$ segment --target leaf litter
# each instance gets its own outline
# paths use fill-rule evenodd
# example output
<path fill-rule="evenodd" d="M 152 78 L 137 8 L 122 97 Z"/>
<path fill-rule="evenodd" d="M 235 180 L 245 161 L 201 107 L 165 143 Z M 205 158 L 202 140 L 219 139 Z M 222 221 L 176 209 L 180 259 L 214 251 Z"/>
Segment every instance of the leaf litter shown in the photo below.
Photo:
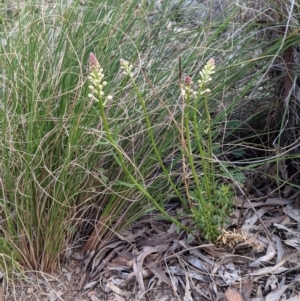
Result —
<path fill-rule="evenodd" d="M 28 274 L 27 281 L 17 285 L 3 284 L 2 288 L 6 293 L 6 300 L 62 300 L 66 301 L 103 300 L 177 300 L 190 301 L 194 300 L 253 301 L 274 301 L 278 300 L 293 301 L 300 300 L 300 229 L 299 225 L 300 211 L 295 205 L 295 200 L 276 196 L 261 198 L 250 197 L 251 206 L 241 198 L 235 197 L 236 208 L 231 217 L 230 225 L 221 234 L 216 244 L 206 243 L 201 239 L 201 234 L 192 236 L 182 231 L 178 232 L 176 226 L 163 219 L 158 213 L 145 216 L 127 229 L 119 233 L 113 242 L 104 243 L 95 250 L 85 254 L 77 249 L 72 249 L 70 259 L 56 276 L 47 276 L 36 273 Z M 192 227 L 191 221 L 186 218 L 182 222 Z"/>

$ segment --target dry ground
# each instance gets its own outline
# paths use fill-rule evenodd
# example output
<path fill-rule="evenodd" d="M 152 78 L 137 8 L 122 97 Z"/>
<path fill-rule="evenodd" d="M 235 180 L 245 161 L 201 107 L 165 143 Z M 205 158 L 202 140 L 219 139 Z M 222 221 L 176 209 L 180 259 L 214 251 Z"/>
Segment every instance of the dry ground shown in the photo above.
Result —
<path fill-rule="evenodd" d="M 253 301 L 300 300 L 300 213 L 298 192 L 286 199 L 271 192 L 267 197 L 256 197 L 259 193 L 250 195 L 250 198 L 235 197 L 235 210 L 231 217 L 230 226 L 223 232 L 216 245 L 205 243 L 200 235 L 192 237 L 183 232 L 178 233 L 175 226 L 163 220 L 157 215 L 149 215 L 138 221 L 129 229 L 124 231 L 112 242 L 106 246 L 89 254 L 83 254 L 77 249 L 70 250 L 68 259 L 61 267 L 59 272 L 53 275 L 27 273 L 27 280 L 3 283 L 4 293 L 2 300 L 80 301 L 114 300 L 118 301 L 141 300 L 175 300 L 190 301 L 195 300 Z M 182 217 L 182 222 L 188 225 L 191 221 L 187 218 Z M 177 215 L 179 209 L 173 208 L 173 213 Z"/>

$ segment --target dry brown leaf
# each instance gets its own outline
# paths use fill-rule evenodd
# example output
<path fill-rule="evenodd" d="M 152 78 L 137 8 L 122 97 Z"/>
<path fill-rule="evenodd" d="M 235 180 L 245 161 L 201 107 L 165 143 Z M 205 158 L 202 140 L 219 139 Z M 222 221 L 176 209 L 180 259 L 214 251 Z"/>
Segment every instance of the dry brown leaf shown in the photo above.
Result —
<path fill-rule="evenodd" d="M 110 281 L 108 283 L 107 281 L 106 287 L 110 289 L 115 293 L 119 295 L 127 297 L 131 295 L 131 292 L 126 291 L 121 289 L 114 284 Z"/>
<path fill-rule="evenodd" d="M 100 299 L 98 298 L 94 295 L 90 297 L 90 300 L 93 301 L 100 301 Z"/>
<path fill-rule="evenodd" d="M 96 286 L 98 283 L 98 281 L 92 281 L 88 282 L 88 283 L 84 285 L 83 290 L 87 290 L 92 288 Z"/>
<path fill-rule="evenodd" d="M 202 273 L 195 271 L 190 271 L 188 272 L 190 277 L 198 280 L 202 282 L 207 283 L 207 276 Z M 178 265 L 176 266 L 168 266 L 168 271 L 172 274 L 177 275 L 184 276 L 186 273 L 185 269 L 180 268 Z"/>
<path fill-rule="evenodd" d="M 229 285 L 232 283 L 234 283 L 240 280 L 240 276 L 241 277 L 239 269 L 232 263 L 228 263 L 228 264 L 221 266 L 218 272 L 219 275 L 225 283 Z"/>
<path fill-rule="evenodd" d="M 174 241 L 178 236 L 178 234 L 174 233 L 168 233 L 164 232 L 166 233 L 160 233 L 156 235 L 145 239 L 141 239 L 137 241 L 139 246 L 153 246 L 160 245 L 165 243 Z"/>
<path fill-rule="evenodd" d="M 293 208 L 293 206 L 289 205 L 284 208 L 284 213 L 290 217 L 298 222 L 300 222 L 300 210 L 298 209 Z"/>
<path fill-rule="evenodd" d="M 125 301 L 127 300 L 117 294 L 114 294 L 114 301 Z"/>
<path fill-rule="evenodd" d="M 279 267 L 273 266 L 275 267 L 269 267 L 260 269 L 254 272 L 250 273 L 250 276 L 264 276 L 270 274 L 280 274 L 288 271 L 291 272 L 293 270 L 298 270 L 300 268 L 300 264 L 298 264 L 298 265 L 292 268 Z"/>
<path fill-rule="evenodd" d="M 170 244 L 169 243 L 167 244 L 156 245 L 155 248 L 156 248 L 158 253 L 161 253 L 159 254 L 166 252 L 167 250 L 168 252 L 170 248 Z"/>
<path fill-rule="evenodd" d="M 277 235 L 273 234 L 273 236 L 275 240 L 277 252 L 277 255 L 276 264 L 280 262 L 280 261 L 283 257 L 284 252 L 283 249 L 281 240 Z"/>
<path fill-rule="evenodd" d="M 194 256 L 189 256 L 186 258 L 187 262 L 188 262 L 192 265 L 198 269 L 207 273 L 208 271 L 204 265 L 199 258 L 198 258 Z"/>
<path fill-rule="evenodd" d="M 170 286 L 170 288 L 174 289 L 173 288 L 172 284 L 170 280 L 166 275 L 164 271 L 159 267 L 158 267 L 156 263 L 152 261 L 148 258 L 146 258 L 145 261 L 145 263 L 148 269 L 158 278 L 163 282 Z"/>
<path fill-rule="evenodd" d="M 116 252 L 119 256 L 124 258 L 128 260 L 134 260 L 132 259 L 137 258 L 138 255 L 131 251 L 132 252 L 124 251 L 116 251 Z"/>
<path fill-rule="evenodd" d="M 181 245 L 185 250 L 189 250 L 190 254 L 192 254 L 196 256 L 201 258 L 202 259 L 210 265 L 213 265 L 214 262 L 208 258 L 208 257 L 204 255 L 196 249 L 192 248 L 187 244 L 185 240 L 178 240 L 176 243 Z M 208 244 L 204 245 L 198 246 L 198 248 L 208 249 L 207 252 L 209 249 L 210 247 L 214 247 L 214 244 Z"/>
<path fill-rule="evenodd" d="M 270 206 L 276 206 L 280 205 L 280 206 L 288 204 L 291 204 L 295 202 L 294 200 L 281 198 L 269 198 L 265 201 L 267 202 L 254 202 L 252 203 L 253 207 L 259 207 L 267 205 Z M 247 208 L 251 208 L 250 204 L 249 204 L 243 200 L 243 198 L 236 197 L 235 201 L 235 205 L 238 207 L 242 207 L 246 209 Z"/>
<path fill-rule="evenodd" d="M 279 205 L 280 206 L 294 203 L 294 200 L 290 199 L 282 198 L 268 198 L 265 203 L 265 205 L 277 205 L 275 206 Z"/>
<path fill-rule="evenodd" d="M 278 289 L 278 277 L 274 275 L 270 275 L 267 279 L 264 286 L 264 290 L 267 292 L 268 291 L 272 291 L 276 289 L 277 287 Z"/>
<path fill-rule="evenodd" d="M 201 296 L 205 297 L 199 300 L 214 300 L 218 298 L 212 298 L 212 296 L 217 296 L 218 294 L 218 293 L 212 292 L 212 291 L 209 286 L 209 285 L 203 283 L 199 283 L 195 284 L 195 282 L 191 281 L 190 280 L 190 284 L 192 291 L 196 296 L 197 293 L 200 297 Z"/>
<path fill-rule="evenodd" d="M 289 299 L 284 300 L 286 301 L 300 301 L 300 296 L 295 296 Z"/>
<path fill-rule="evenodd" d="M 236 290 L 229 287 L 225 292 L 224 301 L 244 301 L 242 295 L 237 291 Z"/>
<path fill-rule="evenodd" d="M 289 254 L 282 258 L 282 260 L 274 266 L 273 267 L 269 267 L 263 268 L 254 272 L 250 273 L 251 276 L 260 276 L 265 275 L 270 273 L 273 274 L 278 274 L 284 272 L 288 270 L 289 271 L 297 269 L 300 267 L 300 264 L 297 265 L 297 266 L 290 268 L 281 267 L 283 264 L 292 258 L 298 255 L 299 255 L 297 251 L 296 253 Z"/>
<path fill-rule="evenodd" d="M 258 258 L 253 262 L 248 265 L 251 267 L 258 267 L 261 263 L 262 262 L 268 262 L 272 260 L 276 254 L 276 251 L 274 246 L 272 242 L 270 241 L 266 254 L 263 256 Z"/>
<path fill-rule="evenodd" d="M 102 270 L 107 262 L 111 262 L 109 261 L 115 256 L 117 251 L 123 249 L 124 247 L 124 243 L 123 241 L 119 241 L 108 245 L 104 248 L 94 256 L 92 256 L 90 260 L 88 260 L 85 269 L 84 267 L 85 272 L 88 264 L 91 260 L 92 262 L 91 271 L 90 277 L 92 278 L 98 275 L 101 270 L 102 272 Z M 111 250 L 105 258 L 106 251 L 107 250 Z M 118 245 L 122 244 L 122 246 Z"/>
<path fill-rule="evenodd" d="M 246 219 L 241 229 L 244 230 L 246 230 L 250 227 L 248 226 L 253 226 L 257 221 L 260 217 L 261 217 L 266 213 L 270 211 L 270 208 L 266 207 L 262 207 L 264 208 L 261 208 L 255 212 L 253 212 L 252 216 Z"/>
<path fill-rule="evenodd" d="M 145 288 L 143 278 L 143 273 L 144 269 L 143 268 L 143 264 L 145 257 L 152 253 L 158 252 L 157 251 L 157 249 L 153 247 L 147 246 L 143 249 L 143 250 L 141 254 L 134 260 L 133 265 L 133 270 L 134 272 L 140 287 L 140 289 L 143 293 L 145 290 Z"/>
<path fill-rule="evenodd" d="M 289 268 L 279 267 L 275 270 L 274 267 L 267 267 L 255 271 L 255 272 L 250 273 L 250 276 L 265 276 L 269 274 L 278 274 L 283 273 L 290 270 Z"/>
<path fill-rule="evenodd" d="M 253 285 L 251 279 L 248 279 L 242 283 L 241 288 L 241 293 L 243 297 L 244 301 L 247 301 L 250 297 L 251 293 L 253 289 Z"/>
<path fill-rule="evenodd" d="M 224 253 L 222 257 L 219 261 L 216 261 L 212 267 L 211 274 L 213 275 L 217 273 L 221 266 L 228 263 L 229 262 L 243 262 L 247 264 L 250 262 L 252 262 L 253 259 L 245 257 L 245 256 L 238 255 L 232 254 L 226 254 Z"/>
<path fill-rule="evenodd" d="M 116 233 L 120 239 L 131 242 L 135 242 L 137 237 L 139 237 L 143 236 L 146 230 L 147 229 L 143 228 L 141 229 L 137 229 L 135 233 L 132 233 L 132 231 L 127 229 L 122 230 L 119 235 Z"/>
<path fill-rule="evenodd" d="M 133 260 L 129 260 L 123 257 L 120 256 L 115 258 L 110 262 L 112 263 L 108 263 L 107 266 L 112 267 L 121 267 L 132 268 L 133 262 Z"/>
<path fill-rule="evenodd" d="M 274 223 L 273 226 L 274 226 L 278 229 L 284 230 L 288 232 L 289 234 L 294 235 L 294 236 L 299 234 L 299 233 L 294 231 L 291 229 L 290 229 L 283 225 L 276 223 Z"/>
<path fill-rule="evenodd" d="M 298 250 L 300 250 L 300 239 L 287 239 L 289 240 L 284 240 L 284 243 L 297 249 Z"/>
<path fill-rule="evenodd" d="M 285 291 L 290 285 L 286 285 L 273 291 L 269 293 L 266 297 L 265 301 L 278 301 L 280 300 L 282 295 Z"/>
<path fill-rule="evenodd" d="M 186 272 L 186 278 L 185 289 L 185 293 L 183 301 L 191 301 L 193 300 L 191 294 L 190 284 L 188 275 Z"/>

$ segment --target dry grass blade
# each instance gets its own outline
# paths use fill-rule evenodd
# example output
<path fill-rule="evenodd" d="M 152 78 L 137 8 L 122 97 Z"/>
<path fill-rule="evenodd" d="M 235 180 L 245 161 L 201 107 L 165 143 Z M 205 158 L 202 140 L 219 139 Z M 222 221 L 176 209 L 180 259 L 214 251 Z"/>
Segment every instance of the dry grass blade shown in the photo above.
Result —
<path fill-rule="evenodd" d="M 4 301 L 5 295 L 4 289 L 3 288 L 1 284 L 0 289 L 0 301 Z"/>

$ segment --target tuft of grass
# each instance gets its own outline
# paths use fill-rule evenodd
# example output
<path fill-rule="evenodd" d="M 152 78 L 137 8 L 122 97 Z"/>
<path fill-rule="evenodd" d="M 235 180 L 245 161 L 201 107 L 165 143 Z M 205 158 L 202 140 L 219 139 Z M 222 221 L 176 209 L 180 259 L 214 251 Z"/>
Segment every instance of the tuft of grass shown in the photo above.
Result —
<path fill-rule="evenodd" d="M 3 68 L 1 92 L 1 154 L 1 199 L 0 203 L 2 215 L 2 238 L 6 244 L 1 246 L 1 252 L 9 253 L 8 249 L 15 250 L 12 258 L 28 269 L 50 272 L 56 269 L 70 240 L 76 233 L 76 213 L 79 205 L 83 207 L 105 190 L 105 177 L 102 173 L 101 160 L 105 160 L 107 150 L 98 143 L 98 137 L 102 135 L 97 129 L 99 121 L 98 111 L 91 102 L 86 101 L 87 91 L 84 85 L 87 73 L 82 67 L 90 49 L 96 50 L 101 48 L 102 53 L 107 53 L 108 59 L 112 54 L 111 48 L 122 44 L 127 27 L 133 24 L 130 17 L 135 9 L 136 1 L 119 1 L 113 5 L 88 3 L 83 7 L 76 1 L 71 4 L 61 2 L 52 7 L 46 2 L 39 6 L 29 2 L 20 7 L 15 18 L 2 26 L 2 34 L 6 42 L 1 47 L 1 64 Z M 124 30 L 115 30 L 120 27 Z"/>

